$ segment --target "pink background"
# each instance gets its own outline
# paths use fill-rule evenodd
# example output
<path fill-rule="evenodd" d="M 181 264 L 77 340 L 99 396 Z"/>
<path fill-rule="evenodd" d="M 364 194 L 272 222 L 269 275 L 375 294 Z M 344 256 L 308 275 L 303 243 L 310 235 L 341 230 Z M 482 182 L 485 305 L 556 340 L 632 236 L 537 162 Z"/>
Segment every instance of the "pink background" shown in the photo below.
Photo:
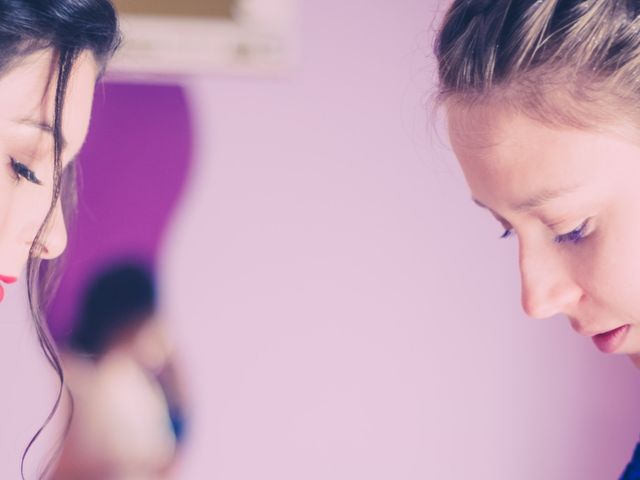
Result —
<path fill-rule="evenodd" d="M 520 313 L 515 241 L 498 241 L 499 226 L 472 204 L 442 132 L 433 132 L 425 104 L 433 86 L 433 70 L 428 57 L 435 0 L 301 1 L 301 62 L 295 71 L 277 78 L 224 77 L 189 81 L 188 92 L 194 131 L 194 159 L 185 195 L 179 204 L 160 249 L 163 307 L 178 346 L 193 400 L 191 435 L 176 478 L 187 480 L 444 479 L 599 480 L 618 477 L 629 457 L 640 432 L 640 390 L 637 373 L 626 358 L 601 356 L 589 342 L 574 335 L 565 319 L 530 321 Z M 15 478 L 20 450 L 51 403 L 51 376 L 34 345 L 20 293 L 14 288 L 0 310 L 0 345 L 6 362 L 0 363 L 2 432 L 0 439 L 0 478 Z"/>

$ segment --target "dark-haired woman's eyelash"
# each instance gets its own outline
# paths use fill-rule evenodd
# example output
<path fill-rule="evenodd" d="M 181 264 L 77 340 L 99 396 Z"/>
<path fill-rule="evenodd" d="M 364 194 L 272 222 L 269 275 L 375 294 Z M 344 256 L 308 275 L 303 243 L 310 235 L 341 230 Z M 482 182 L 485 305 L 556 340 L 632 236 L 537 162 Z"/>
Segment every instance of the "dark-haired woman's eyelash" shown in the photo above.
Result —
<path fill-rule="evenodd" d="M 557 243 L 564 243 L 566 242 L 577 243 L 584 239 L 586 235 L 585 234 L 590 219 L 588 219 L 583 222 L 575 229 L 568 233 L 556 236 L 554 240 Z"/>
<path fill-rule="evenodd" d="M 25 165 L 19 162 L 12 157 L 10 159 L 12 168 L 16 176 L 16 180 L 19 181 L 23 178 L 28 181 L 37 185 L 42 185 L 42 183 L 37 177 L 34 172 Z"/>

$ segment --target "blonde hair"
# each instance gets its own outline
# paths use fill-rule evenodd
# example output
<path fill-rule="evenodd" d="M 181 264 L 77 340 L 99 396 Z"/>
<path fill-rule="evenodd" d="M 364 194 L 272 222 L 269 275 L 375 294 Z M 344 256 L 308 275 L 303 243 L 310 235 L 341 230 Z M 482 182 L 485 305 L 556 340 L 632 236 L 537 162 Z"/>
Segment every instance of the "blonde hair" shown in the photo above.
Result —
<path fill-rule="evenodd" d="M 635 121 L 640 126 L 640 2 L 629 0 L 454 0 L 446 14 L 435 43 L 439 81 L 438 102 L 471 105 L 497 102 L 547 123 L 580 128 L 594 128 L 623 119 Z"/>

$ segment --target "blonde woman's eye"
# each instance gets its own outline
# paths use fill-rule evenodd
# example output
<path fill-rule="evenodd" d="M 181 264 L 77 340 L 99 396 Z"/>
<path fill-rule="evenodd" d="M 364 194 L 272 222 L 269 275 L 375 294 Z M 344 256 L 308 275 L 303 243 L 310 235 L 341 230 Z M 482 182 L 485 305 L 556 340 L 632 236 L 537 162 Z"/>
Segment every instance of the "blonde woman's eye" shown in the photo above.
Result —
<path fill-rule="evenodd" d="M 504 233 L 498 238 L 502 239 L 505 239 L 511 237 L 513 234 L 513 230 L 511 229 L 505 229 Z"/>
<path fill-rule="evenodd" d="M 18 181 L 23 178 L 30 182 L 38 185 L 42 185 L 42 183 L 37 177 L 34 172 L 25 165 L 19 162 L 11 157 L 11 166 L 15 174 Z"/>
<path fill-rule="evenodd" d="M 586 237 L 586 233 L 589 222 L 589 219 L 587 219 L 576 228 L 570 232 L 560 235 L 556 236 L 554 240 L 557 243 L 564 243 L 569 242 L 574 243 L 578 243 Z"/>

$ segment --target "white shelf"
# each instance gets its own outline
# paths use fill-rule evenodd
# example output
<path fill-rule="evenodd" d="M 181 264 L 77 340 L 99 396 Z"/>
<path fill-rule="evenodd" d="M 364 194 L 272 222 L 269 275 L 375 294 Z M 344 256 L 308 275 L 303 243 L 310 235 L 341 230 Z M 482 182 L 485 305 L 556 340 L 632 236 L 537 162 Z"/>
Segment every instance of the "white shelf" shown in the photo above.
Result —
<path fill-rule="evenodd" d="M 117 78 L 128 77 L 147 77 L 208 74 L 221 72 L 257 74 L 277 73 L 291 69 L 297 56 L 295 28 L 294 0 L 238 0 L 232 20 L 206 19 L 191 17 L 174 17 L 146 15 L 121 15 L 121 22 L 124 38 L 123 44 L 110 65 L 109 76 Z"/>

